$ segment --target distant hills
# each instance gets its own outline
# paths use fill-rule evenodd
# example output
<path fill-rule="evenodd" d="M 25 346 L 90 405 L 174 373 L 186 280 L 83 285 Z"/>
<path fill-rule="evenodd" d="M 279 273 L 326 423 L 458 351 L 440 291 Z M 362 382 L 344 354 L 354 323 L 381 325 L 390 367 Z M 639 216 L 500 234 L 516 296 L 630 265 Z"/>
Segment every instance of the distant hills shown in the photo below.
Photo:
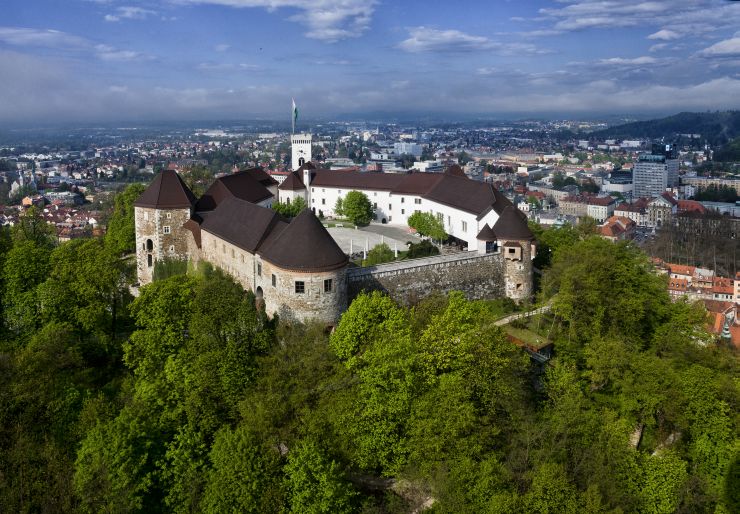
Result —
<path fill-rule="evenodd" d="M 653 139 L 666 138 L 667 141 L 675 138 L 681 134 L 700 134 L 703 140 L 713 146 L 723 145 L 736 138 L 740 137 L 740 111 L 724 111 L 700 113 L 682 112 L 665 118 L 627 123 L 590 133 L 589 136 L 598 138 L 633 139 L 649 138 Z"/>

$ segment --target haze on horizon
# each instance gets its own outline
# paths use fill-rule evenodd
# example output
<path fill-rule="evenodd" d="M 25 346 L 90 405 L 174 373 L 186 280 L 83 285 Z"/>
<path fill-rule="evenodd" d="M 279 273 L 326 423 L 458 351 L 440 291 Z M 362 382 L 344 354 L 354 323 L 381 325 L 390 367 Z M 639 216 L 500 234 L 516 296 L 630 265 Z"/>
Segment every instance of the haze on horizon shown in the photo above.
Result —
<path fill-rule="evenodd" d="M 263 117 L 287 119 L 291 96 L 297 99 L 303 119 L 367 112 L 442 113 L 465 115 L 548 114 L 653 113 L 740 108 L 740 2 L 728 0 L 627 0 L 489 1 L 451 2 L 367 0 L 74 0 L 5 0 L 0 28 L 0 120 L 1 124 L 102 121 L 203 120 Z"/>

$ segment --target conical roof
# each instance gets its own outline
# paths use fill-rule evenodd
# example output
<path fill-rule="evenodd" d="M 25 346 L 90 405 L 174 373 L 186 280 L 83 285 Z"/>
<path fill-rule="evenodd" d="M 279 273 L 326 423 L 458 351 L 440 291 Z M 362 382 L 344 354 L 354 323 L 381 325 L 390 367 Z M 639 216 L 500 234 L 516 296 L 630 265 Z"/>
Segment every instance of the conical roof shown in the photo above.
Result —
<path fill-rule="evenodd" d="M 166 209 L 191 208 L 196 201 L 195 196 L 174 170 L 162 170 L 155 178 L 149 186 L 140 196 L 133 205 L 139 207 Z"/>
<path fill-rule="evenodd" d="M 311 272 L 317 272 L 334 270 L 347 265 L 348 259 L 315 215 L 309 209 L 303 209 L 274 239 L 268 238 L 259 250 L 260 255 L 266 260 L 281 268 L 294 271 Z"/>
<path fill-rule="evenodd" d="M 533 240 L 534 236 L 528 226 L 526 216 L 512 205 L 509 205 L 503 210 L 493 228 L 494 233 L 497 235 L 499 240 Z"/>
<path fill-rule="evenodd" d="M 285 180 L 278 186 L 279 191 L 280 190 L 286 191 L 301 190 L 306 188 L 299 174 L 296 171 L 289 173 Z"/>
<path fill-rule="evenodd" d="M 497 241 L 497 237 L 492 228 L 486 223 L 480 231 L 477 236 L 477 240 L 489 242 Z"/>

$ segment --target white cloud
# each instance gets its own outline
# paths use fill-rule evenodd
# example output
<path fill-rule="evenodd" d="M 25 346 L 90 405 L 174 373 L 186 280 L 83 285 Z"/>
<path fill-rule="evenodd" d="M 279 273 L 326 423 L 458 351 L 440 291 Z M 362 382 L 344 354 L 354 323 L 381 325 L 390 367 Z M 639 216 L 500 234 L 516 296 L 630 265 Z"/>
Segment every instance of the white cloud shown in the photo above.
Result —
<path fill-rule="evenodd" d="M 228 44 L 219 44 L 214 47 L 214 48 L 215 51 L 220 52 L 224 52 L 228 50 L 231 46 Z"/>
<path fill-rule="evenodd" d="M 260 69 L 260 66 L 251 64 L 241 63 L 226 63 L 206 62 L 198 64 L 197 69 L 204 71 L 223 72 L 234 71 L 255 71 Z"/>
<path fill-rule="evenodd" d="M 734 37 L 718 42 L 698 53 L 700 55 L 710 57 L 733 57 L 740 56 L 740 37 Z"/>
<path fill-rule="evenodd" d="M 658 25 L 661 29 L 650 35 L 650 39 L 671 40 L 685 35 L 692 36 L 712 33 L 723 30 L 734 29 L 740 25 L 740 2 L 719 2 L 712 0 L 561 0 L 561 6 L 540 9 L 539 13 L 544 20 L 552 23 L 552 29 L 563 32 L 595 28 L 604 29 L 637 26 L 654 27 Z"/>
<path fill-rule="evenodd" d="M 409 37 L 398 44 L 398 48 L 410 53 L 431 52 L 449 53 L 479 51 L 489 51 L 506 55 L 548 53 L 531 44 L 523 43 L 500 43 L 483 36 L 472 35 L 453 29 L 442 30 L 420 26 L 408 29 Z"/>
<path fill-rule="evenodd" d="M 652 52 L 656 52 L 664 49 L 668 47 L 668 43 L 658 43 L 651 46 L 650 45 L 649 51 Z"/>
<path fill-rule="evenodd" d="M 617 57 L 613 58 L 601 59 L 596 64 L 605 65 L 628 66 L 650 65 L 659 62 L 656 58 L 648 56 L 640 56 L 642 57 L 630 58 L 625 58 Z"/>
<path fill-rule="evenodd" d="M 368 30 L 378 0 L 177 0 L 178 3 L 193 4 L 206 4 L 219 5 L 236 8 L 264 8 L 272 11 L 283 8 L 299 10 L 298 14 L 289 17 L 290 20 L 306 26 L 308 30 L 305 34 L 307 37 L 328 42 L 334 42 L 344 39 L 358 37 Z"/>
<path fill-rule="evenodd" d="M 98 44 L 94 46 L 95 55 L 100 59 L 106 61 L 126 61 L 149 60 L 151 57 L 136 51 L 117 49 L 108 45 L 102 44 Z"/>
<path fill-rule="evenodd" d="M 54 48 L 61 47 L 83 47 L 87 45 L 87 41 L 83 38 L 56 30 L 48 29 L 37 29 L 17 27 L 0 27 L 0 41 L 11 45 L 22 46 L 50 47 Z"/>
<path fill-rule="evenodd" d="M 649 39 L 654 40 L 669 41 L 677 39 L 682 36 L 676 32 L 672 30 L 662 29 L 646 37 Z"/>
<path fill-rule="evenodd" d="M 110 22 L 117 22 L 125 19 L 130 20 L 143 20 L 150 16 L 153 16 L 159 14 L 155 11 L 139 7 L 131 6 L 121 6 L 116 9 L 115 14 L 108 14 L 104 16 L 104 20 Z"/>

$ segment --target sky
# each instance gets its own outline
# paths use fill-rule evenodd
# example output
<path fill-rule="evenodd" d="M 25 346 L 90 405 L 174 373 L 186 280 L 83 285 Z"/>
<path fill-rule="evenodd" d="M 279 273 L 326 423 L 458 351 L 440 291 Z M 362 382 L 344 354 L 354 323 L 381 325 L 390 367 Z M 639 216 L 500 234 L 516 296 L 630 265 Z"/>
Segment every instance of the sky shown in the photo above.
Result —
<path fill-rule="evenodd" d="M 0 124 L 82 122 L 290 118 L 291 97 L 295 99 L 303 119 L 374 113 L 461 116 L 582 117 L 605 114 L 631 115 L 740 108 L 740 1 L 720 0 L 254 0 L 3 0 L 0 19 Z"/>

